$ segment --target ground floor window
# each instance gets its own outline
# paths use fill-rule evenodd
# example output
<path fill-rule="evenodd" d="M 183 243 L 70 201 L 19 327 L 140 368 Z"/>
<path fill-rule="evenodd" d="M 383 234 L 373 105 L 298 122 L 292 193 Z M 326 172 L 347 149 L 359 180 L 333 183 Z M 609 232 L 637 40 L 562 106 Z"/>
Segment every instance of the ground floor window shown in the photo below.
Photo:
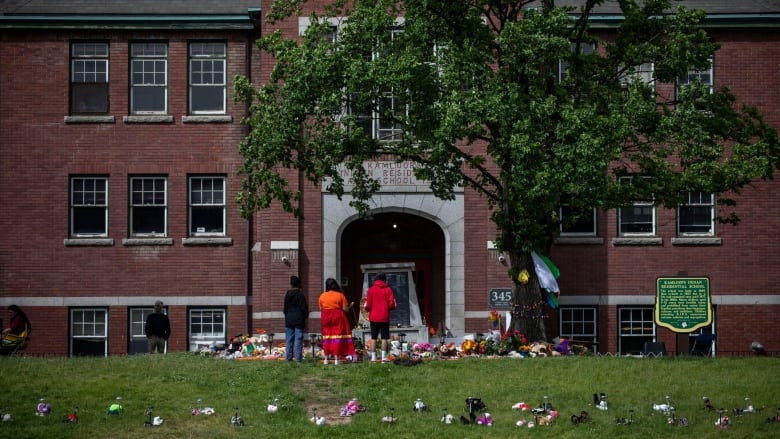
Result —
<path fill-rule="evenodd" d="M 654 307 L 624 307 L 619 309 L 619 350 L 620 354 L 642 354 L 644 351 L 645 343 L 650 343 L 654 342 L 655 334 Z"/>
<path fill-rule="evenodd" d="M 189 321 L 190 351 L 197 351 L 204 347 L 207 347 L 213 344 L 222 344 L 226 342 L 226 310 L 221 308 L 197 308 L 189 310 Z"/>
<path fill-rule="evenodd" d="M 108 356 L 108 339 L 107 335 L 108 321 L 108 310 L 105 308 L 74 308 L 70 310 L 70 352 L 71 356 Z"/>
<path fill-rule="evenodd" d="M 579 342 L 584 342 L 591 343 L 594 351 L 596 351 L 597 335 L 597 311 L 596 307 L 561 307 L 559 310 L 559 336 Z"/>
<path fill-rule="evenodd" d="M 148 315 L 154 312 L 154 307 L 148 307 L 130 308 L 128 317 L 129 327 L 129 338 L 128 353 L 131 354 L 146 353 L 148 350 L 148 345 L 145 333 L 145 326 Z"/>

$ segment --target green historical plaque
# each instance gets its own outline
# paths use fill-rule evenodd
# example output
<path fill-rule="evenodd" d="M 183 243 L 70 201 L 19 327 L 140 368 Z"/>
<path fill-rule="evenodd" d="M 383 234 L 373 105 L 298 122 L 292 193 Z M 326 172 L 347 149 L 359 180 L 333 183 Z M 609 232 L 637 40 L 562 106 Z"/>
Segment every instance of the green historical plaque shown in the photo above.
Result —
<path fill-rule="evenodd" d="M 657 291 L 655 311 L 655 320 L 657 325 L 665 327 L 675 332 L 692 332 L 711 323 L 712 319 L 709 278 L 657 278 Z"/>

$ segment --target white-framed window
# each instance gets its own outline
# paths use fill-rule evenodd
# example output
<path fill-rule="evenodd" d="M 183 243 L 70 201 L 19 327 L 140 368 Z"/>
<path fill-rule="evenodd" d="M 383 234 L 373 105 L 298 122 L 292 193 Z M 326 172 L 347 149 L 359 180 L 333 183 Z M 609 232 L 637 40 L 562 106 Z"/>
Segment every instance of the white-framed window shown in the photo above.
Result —
<path fill-rule="evenodd" d="M 108 310 L 105 308 L 72 308 L 70 311 L 70 354 L 73 356 L 108 356 Z"/>
<path fill-rule="evenodd" d="M 226 178 L 222 176 L 190 176 L 189 181 L 189 236 L 224 236 L 226 221 Z"/>
<path fill-rule="evenodd" d="M 560 229 L 561 236 L 596 236 L 597 232 L 596 213 L 596 208 L 579 209 L 564 203 L 559 207 Z"/>
<path fill-rule="evenodd" d="M 226 341 L 227 327 L 226 310 L 222 308 L 194 308 L 189 310 L 189 321 L 190 351 L 197 351 L 202 347 L 207 347 L 215 343 L 223 343 Z"/>
<path fill-rule="evenodd" d="M 678 78 L 675 89 L 678 101 L 681 97 L 681 93 L 684 88 L 694 85 L 701 85 L 704 91 L 711 94 L 713 91 L 714 86 L 713 71 L 713 64 L 711 59 L 709 68 L 702 70 L 689 70 L 685 76 Z"/>
<path fill-rule="evenodd" d="M 102 176 L 71 176 L 70 181 L 70 237 L 108 237 L 108 177 Z"/>
<path fill-rule="evenodd" d="M 683 203 L 678 206 L 677 219 L 678 236 L 713 236 L 715 232 L 715 213 L 714 194 L 706 192 L 696 191 L 689 191 L 684 194 L 685 199 Z"/>
<path fill-rule="evenodd" d="M 656 210 L 652 199 L 646 200 L 637 200 L 633 202 L 631 206 L 622 207 L 617 209 L 618 213 L 618 227 L 619 235 L 624 236 L 632 235 L 643 236 L 654 236 L 656 231 Z M 621 184 L 630 184 L 634 177 L 628 176 L 620 177 Z"/>
<path fill-rule="evenodd" d="M 655 341 L 655 332 L 654 307 L 622 307 L 618 309 L 619 321 L 619 350 L 621 354 L 635 354 L 644 352 L 645 343 L 651 343 Z"/>
<path fill-rule="evenodd" d="M 75 115 L 86 114 L 107 114 L 109 110 L 109 44 L 105 42 L 72 42 L 70 48 L 71 77 L 70 88 L 70 113 Z"/>
<path fill-rule="evenodd" d="M 628 86 L 632 81 L 637 81 L 645 85 L 650 86 L 652 90 L 655 90 L 655 83 L 653 79 L 654 67 L 654 63 L 643 63 L 643 64 L 627 68 L 620 73 L 619 80 L 622 86 Z"/>
<path fill-rule="evenodd" d="M 398 122 L 408 115 L 408 107 L 398 100 L 397 91 L 390 86 L 380 90 L 380 96 L 376 102 L 364 103 L 359 103 L 359 95 L 355 93 L 350 94 L 347 111 L 358 118 L 358 126 L 362 128 L 365 133 L 377 141 L 390 143 L 400 141 L 402 134 L 402 125 Z M 403 35 L 403 26 L 390 29 L 391 42 Z M 381 51 L 366 52 L 367 60 L 375 60 L 382 56 Z"/>
<path fill-rule="evenodd" d="M 713 75 L 712 60 L 710 60 L 710 67 L 704 70 L 689 70 L 687 75 L 677 79 L 675 86 L 675 98 L 678 104 L 686 99 L 693 100 L 694 106 L 697 97 L 712 93 L 715 84 Z"/>
<path fill-rule="evenodd" d="M 189 110 L 191 114 L 224 114 L 226 110 L 227 45 L 223 42 L 190 42 L 189 47 Z"/>
<path fill-rule="evenodd" d="M 558 66 L 558 78 L 559 82 L 564 82 L 568 76 L 568 72 L 570 64 L 569 60 L 561 59 Z M 592 54 L 596 52 L 596 44 L 592 43 L 583 43 L 580 45 L 581 55 L 588 55 Z M 576 49 L 576 44 L 571 42 L 571 52 L 574 53 Z"/>
<path fill-rule="evenodd" d="M 160 176 L 131 176 L 130 181 L 130 236 L 151 236 L 158 237 L 167 236 L 167 212 L 168 208 L 167 189 L 167 178 Z"/>
<path fill-rule="evenodd" d="M 168 59 L 168 45 L 164 42 L 135 42 L 130 44 L 130 113 L 135 114 L 163 114 L 167 113 Z"/>
<path fill-rule="evenodd" d="M 597 311 L 596 307 L 559 307 L 559 333 L 561 337 L 572 339 L 579 341 L 590 341 L 594 344 L 597 340 Z"/>

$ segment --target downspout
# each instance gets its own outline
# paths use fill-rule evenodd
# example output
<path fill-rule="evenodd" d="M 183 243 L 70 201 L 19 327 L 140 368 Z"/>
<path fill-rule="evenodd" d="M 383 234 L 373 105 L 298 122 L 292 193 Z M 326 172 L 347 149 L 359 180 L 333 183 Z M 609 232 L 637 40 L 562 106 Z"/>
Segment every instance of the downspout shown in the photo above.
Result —
<path fill-rule="evenodd" d="M 246 333 L 253 333 L 253 259 L 254 223 L 254 211 L 246 220 L 247 231 L 246 232 L 246 253 L 245 257 L 246 269 L 245 292 L 245 317 Z M 246 32 L 245 67 L 245 75 L 251 83 L 252 81 L 252 54 L 256 32 L 260 31 L 260 8 L 249 8 L 247 12 L 253 25 L 253 29 Z M 251 128 L 246 127 L 245 135 L 248 135 Z M 249 109 L 248 105 L 244 112 L 248 113 Z"/>

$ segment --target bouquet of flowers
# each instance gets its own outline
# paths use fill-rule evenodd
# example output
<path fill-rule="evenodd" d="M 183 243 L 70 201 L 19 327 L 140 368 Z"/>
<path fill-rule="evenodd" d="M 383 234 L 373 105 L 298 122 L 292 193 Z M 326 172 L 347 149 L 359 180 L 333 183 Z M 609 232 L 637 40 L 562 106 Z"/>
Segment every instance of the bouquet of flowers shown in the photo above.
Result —
<path fill-rule="evenodd" d="M 489 316 L 489 321 L 491 324 L 493 329 L 497 329 L 500 325 L 500 317 L 497 311 L 493 310 L 491 310 Z"/>

